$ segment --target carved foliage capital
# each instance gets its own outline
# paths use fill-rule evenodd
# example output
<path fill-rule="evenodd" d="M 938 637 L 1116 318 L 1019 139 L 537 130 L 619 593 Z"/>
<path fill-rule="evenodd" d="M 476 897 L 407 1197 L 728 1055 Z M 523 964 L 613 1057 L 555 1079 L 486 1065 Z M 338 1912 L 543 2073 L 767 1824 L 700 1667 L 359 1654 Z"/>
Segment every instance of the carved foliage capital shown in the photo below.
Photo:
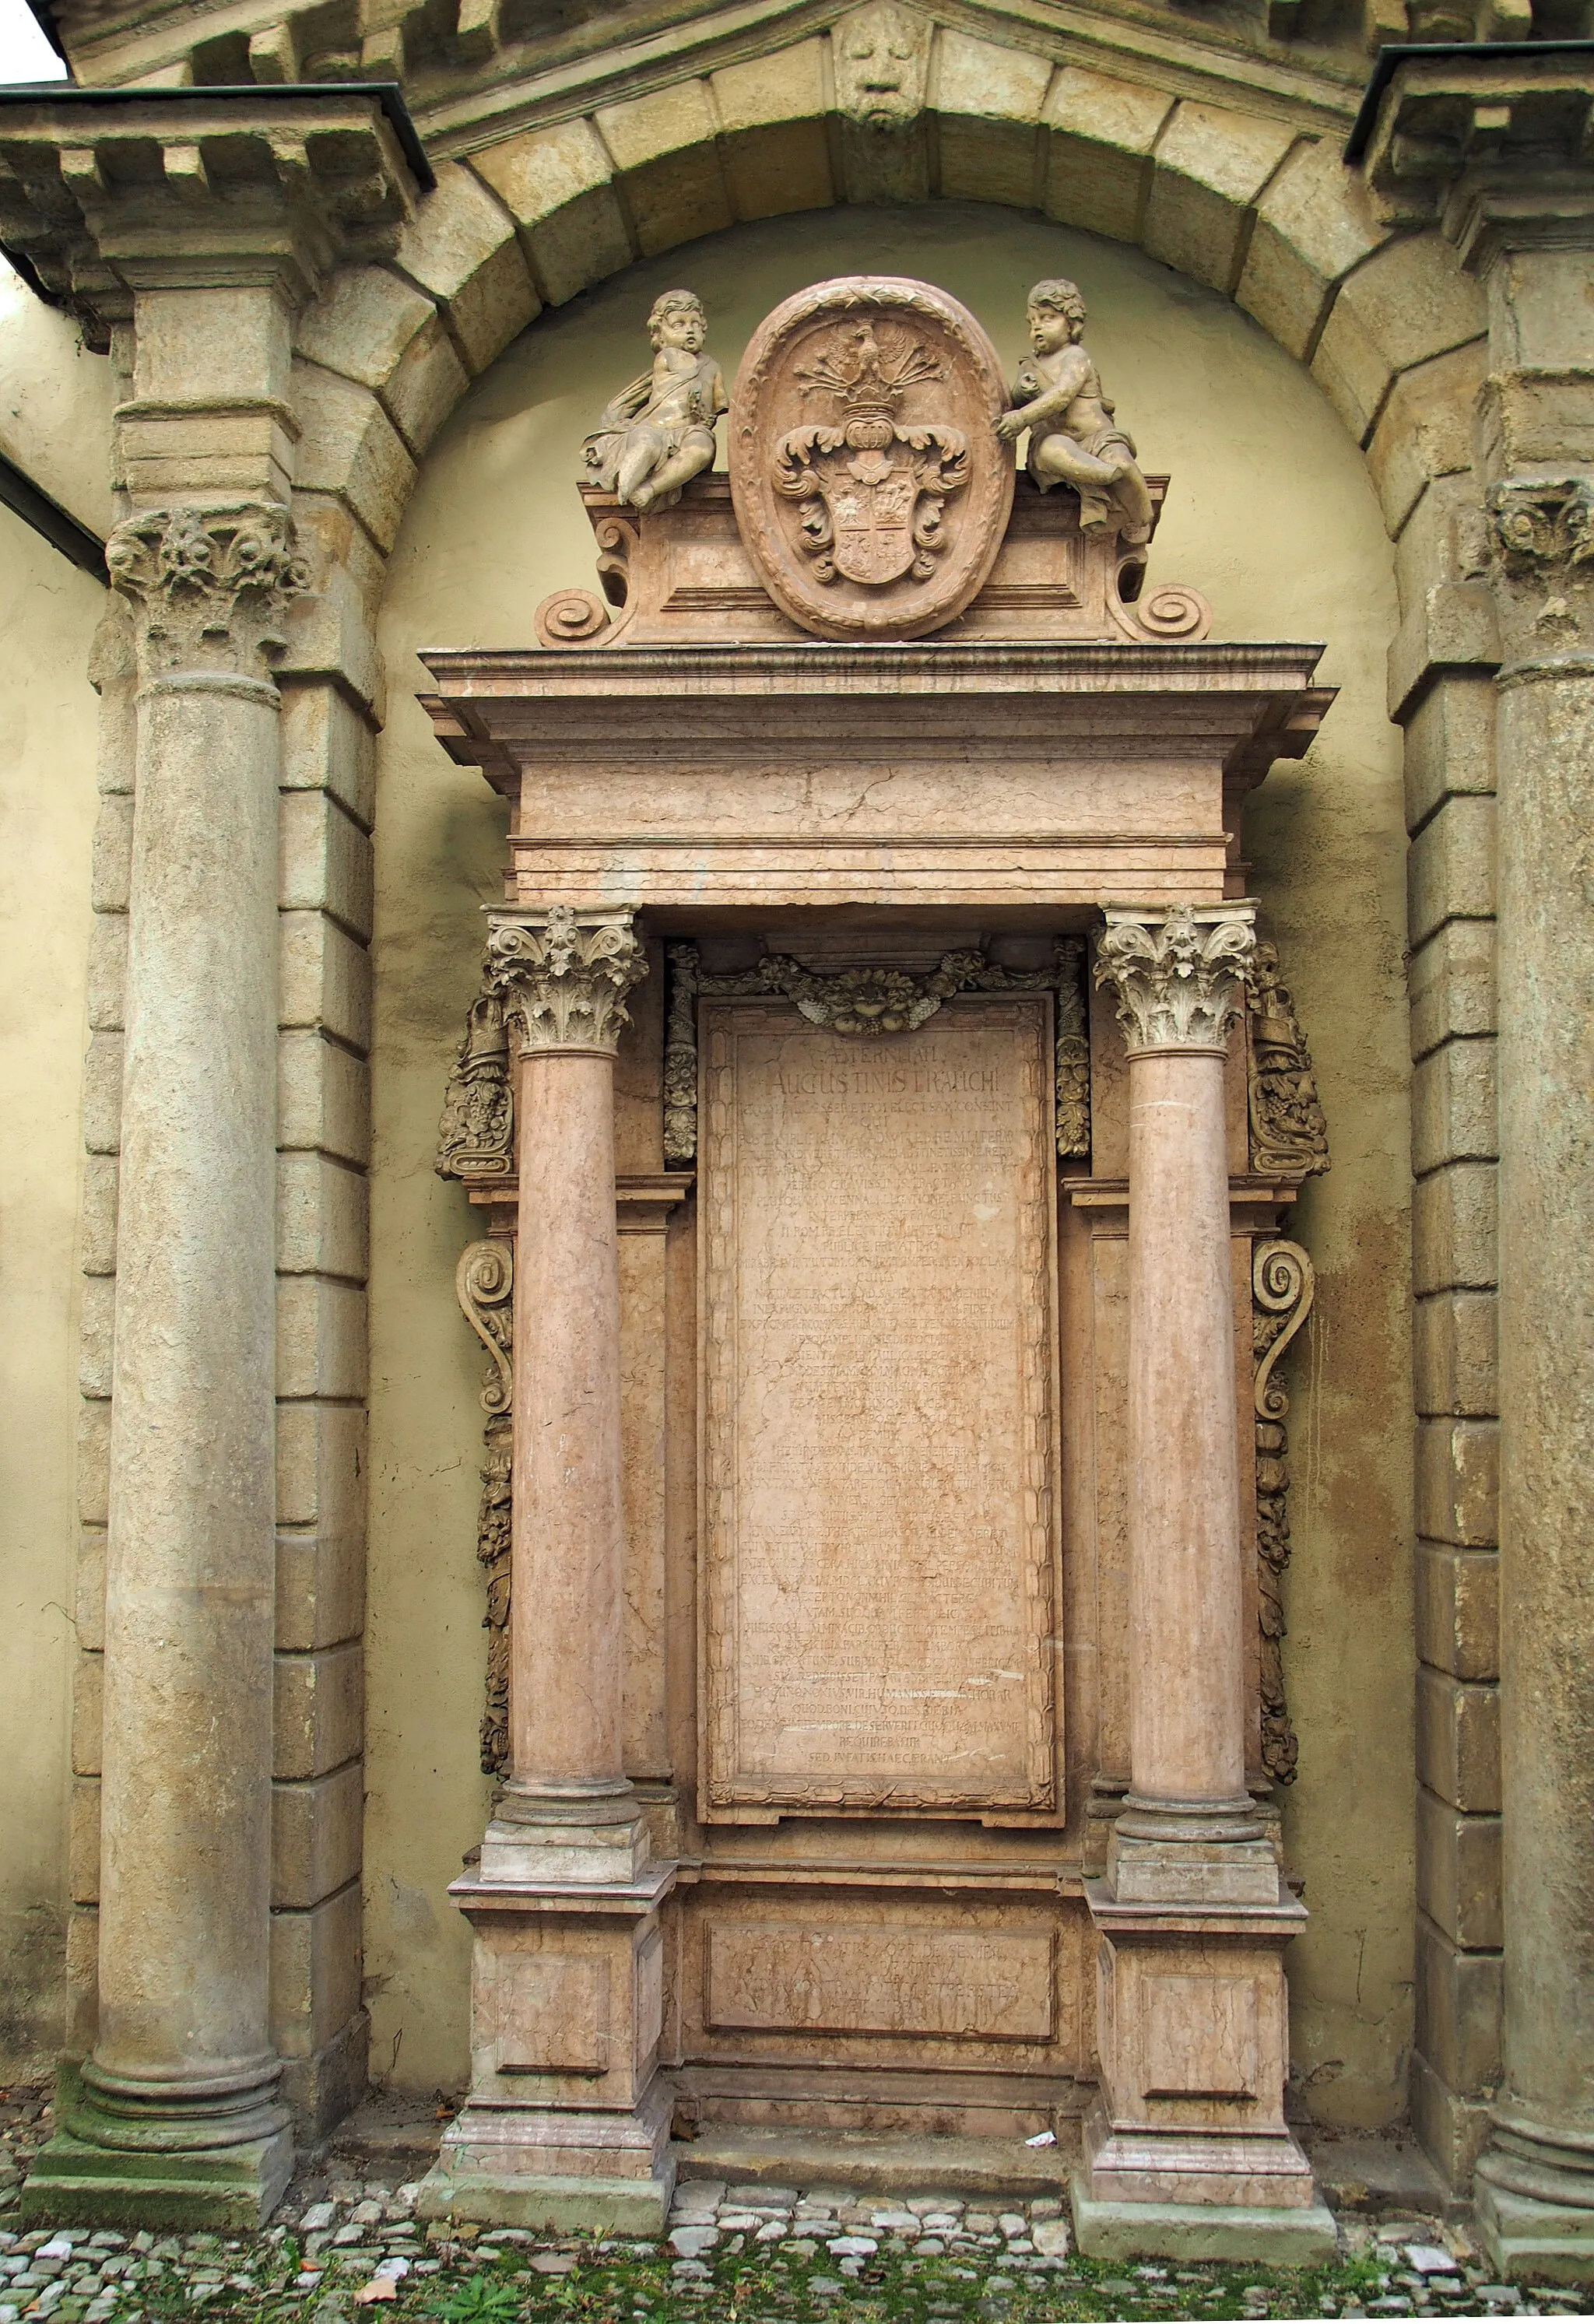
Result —
<path fill-rule="evenodd" d="M 1570 576 L 1575 567 L 1594 563 L 1594 478 L 1564 477 L 1549 480 L 1509 479 L 1491 488 L 1488 499 L 1497 549 L 1507 571 L 1528 574 L 1547 581 L 1555 568 Z"/>
<path fill-rule="evenodd" d="M 1154 1048 L 1225 1048 L 1229 1026 L 1244 1007 L 1244 991 L 1255 950 L 1254 906 L 1239 902 L 1208 908 L 1176 907 L 1165 916 L 1109 906 L 1106 928 L 1098 942 L 1094 973 L 1099 986 L 1110 986 L 1130 1054 Z"/>
<path fill-rule="evenodd" d="M 287 644 L 281 627 L 289 602 L 309 588 L 309 566 L 297 551 L 288 509 L 271 503 L 249 503 L 219 509 L 185 507 L 144 512 L 116 527 L 106 545 L 106 563 L 112 586 L 134 603 L 146 666 L 156 673 L 204 668 L 263 677 Z"/>
<path fill-rule="evenodd" d="M 624 996 L 647 974 L 647 962 L 629 909 L 593 913 L 557 905 L 541 913 L 492 916 L 488 926 L 487 982 L 503 996 L 505 1009 L 521 1021 L 521 1054 L 594 1049 L 614 1054 L 621 1030 L 630 1021 Z"/>

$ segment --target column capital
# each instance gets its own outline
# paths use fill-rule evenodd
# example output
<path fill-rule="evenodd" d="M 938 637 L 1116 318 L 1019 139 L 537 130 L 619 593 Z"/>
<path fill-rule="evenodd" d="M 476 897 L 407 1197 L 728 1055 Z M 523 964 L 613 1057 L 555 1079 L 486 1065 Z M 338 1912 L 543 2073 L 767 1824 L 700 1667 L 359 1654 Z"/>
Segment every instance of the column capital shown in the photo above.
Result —
<path fill-rule="evenodd" d="M 290 512 L 279 503 L 249 501 L 207 508 L 189 506 L 146 511 L 116 527 L 106 547 L 111 585 L 133 602 L 138 626 L 141 659 L 146 677 L 203 672 L 263 681 L 287 642 L 281 627 L 289 602 L 309 588 L 309 564 L 297 551 Z"/>
<path fill-rule="evenodd" d="M 1097 944 L 1094 968 L 1095 983 L 1111 988 L 1129 1055 L 1156 1050 L 1226 1050 L 1229 1025 L 1242 1011 L 1244 990 L 1256 948 L 1254 901 L 1242 899 L 1209 907 L 1175 906 L 1168 910 L 1110 905 L 1106 908 L 1106 927 Z"/>
<path fill-rule="evenodd" d="M 582 910 L 557 904 L 547 910 L 490 914 L 487 946 L 487 981 L 504 997 L 506 1011 L 520 1020 L 521 1055 L 597 1052 L 613 1056 L 622 1028 L 630 1021 L 624 997 L 649 972 L 631 908 Z"/>

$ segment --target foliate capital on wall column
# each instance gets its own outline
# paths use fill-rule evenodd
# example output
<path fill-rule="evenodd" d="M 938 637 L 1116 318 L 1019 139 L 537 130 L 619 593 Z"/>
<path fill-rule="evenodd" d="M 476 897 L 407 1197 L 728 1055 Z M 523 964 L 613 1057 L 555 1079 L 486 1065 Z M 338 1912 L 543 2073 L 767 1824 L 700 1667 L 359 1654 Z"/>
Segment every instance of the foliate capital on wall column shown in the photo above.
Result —
<path fill-rule="evenodd" d="M 1496 567 L 1496 595 L 1504 641 L 1509 656 L 1531 659 L 1594 643 L 1594 476 L 1563 475 L 1553 478 L 1510 476 L 1490 487 L 1487 498 Z"/>
<path fill-rule="evenodd" d="M 545 910 L 490 915 L 487 947 L 487 982 L 504 997 L 505 1013 L 520 1020 L 521 1055 L 596 1050 L 614 1055 L 622 1028 L 630 1021 L 624 997 L 649 972 L 631 908 L 581 910 L 560 905 Z"/>
<path fill-rule="evenodd" d="M 1208 907 L 1176 906 L 1166 912 L 1115 906 L 1106 908 L 1106 927 L 1097 944 L 1094 973 L 1098 986 L 1110 986 L 1129 1055 L 1154 1050 L 1226 1050 L 1229 1026 L 1243 1010 L 1245 989 L 1256 949 L 1254 902 L 1245 899 Z"/>
<path fill-rule="evenodd" d="M 263 679 L 287 644 L 282 624 L 289 603 L 310 586 L 308 563 L 297 551 L 290 515 L 280 503 L 250 502 L 209 508 L 188 506 L 143 512 L 115 528 L 106 547 L 111 585 L 133 601 L 144 672 L 152 677 L 201 670 Z"/>

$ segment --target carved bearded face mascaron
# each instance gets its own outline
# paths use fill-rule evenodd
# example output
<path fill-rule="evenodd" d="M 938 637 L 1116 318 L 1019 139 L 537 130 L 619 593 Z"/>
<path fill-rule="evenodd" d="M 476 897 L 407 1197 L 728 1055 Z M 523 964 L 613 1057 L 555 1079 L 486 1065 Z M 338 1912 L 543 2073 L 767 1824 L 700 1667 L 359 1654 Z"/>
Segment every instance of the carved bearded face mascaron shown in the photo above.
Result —
<path fill-rule="evenodd" d="M 837 105 L 843 115 L 861 125 L 880 130 L 906 125 L 924 109 L 926 92 L 930 23 L 914 11 L 877 0 L 876 4 L 856 9 L 838 20 L 833 37 Z"/>

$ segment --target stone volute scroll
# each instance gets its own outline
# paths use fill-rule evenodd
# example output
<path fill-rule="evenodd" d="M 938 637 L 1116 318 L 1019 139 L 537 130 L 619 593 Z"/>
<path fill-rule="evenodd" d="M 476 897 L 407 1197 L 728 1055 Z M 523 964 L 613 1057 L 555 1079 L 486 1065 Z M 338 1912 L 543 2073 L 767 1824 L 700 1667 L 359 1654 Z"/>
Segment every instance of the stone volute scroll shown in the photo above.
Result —
<path fill-rule="evenodd" d="M 1013 499 L 1012 456 L 995 430 L 1005 396 L 997 352 L 975 318 L 948 294 L 908 278 L 855 276 L 815 285 L 778 306 L 751 337 L 732 394 L 730 481 L 741 537 L 770 597 L 800 627 L 830 640 L 912 639 L 939 629 L 962 613 L 986 580 L 1001 546 Z"/>

